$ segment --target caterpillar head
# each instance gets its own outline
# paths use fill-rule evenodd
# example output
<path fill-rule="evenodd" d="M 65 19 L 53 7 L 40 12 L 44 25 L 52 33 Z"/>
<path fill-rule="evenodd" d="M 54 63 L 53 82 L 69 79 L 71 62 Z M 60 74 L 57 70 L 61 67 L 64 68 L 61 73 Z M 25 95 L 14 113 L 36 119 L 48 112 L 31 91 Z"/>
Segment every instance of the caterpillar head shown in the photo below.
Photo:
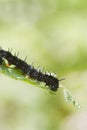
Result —
<path fill-rule="evenodd" d="M 56 78 L 51 76 L 50 78 L 49 85 L 50 90 L 54 91 L 58 91 L 57 90 L 59 86 L 59 80 Z"/>
<path fill-rule="evenodd" d="M 45 74 L 44 77 L 44 81 L 49 88 L 49 89 L 53 91 L 57 91 L 57 90 L 59 87 L 59 81 L 63 80 L 65 79 L 60 79 L 60 80 L 52 75 L 50 74 L 51 75 Z"/>
<path fill-rule="evenodd" d="M 44 75 L 44 82 L 45 82 L 48 87 L 49 85 L 49 89 L 53 91 L 57 91 L 57 89 L 59 86 L 59 80 L 57 78 L 50 74 L 51 75 L 45 74 Z"/>

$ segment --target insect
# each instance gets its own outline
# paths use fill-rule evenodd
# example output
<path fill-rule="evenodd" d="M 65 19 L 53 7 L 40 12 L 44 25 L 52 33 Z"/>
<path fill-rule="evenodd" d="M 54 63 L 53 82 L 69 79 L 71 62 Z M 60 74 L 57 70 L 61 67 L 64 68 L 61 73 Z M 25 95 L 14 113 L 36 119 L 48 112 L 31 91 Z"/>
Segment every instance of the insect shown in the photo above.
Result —
<path fill-rule="evenodd" d="M 15 68 L 20 69 L 23 73 L 24 74 L 28 76 L 28 78 L 29 78 L 42 82 L 46 83 L 44 84 L 48 86 L 50 90 L 54 91 L 58 91 L 57 90 L 59 87 L 59 81 L 64 79 L 60 79 L 60 80 L 50 73 L 44 73 L 39 70 L 35 69 L 34 66 L 28 64 L 23 60 L 22 60 L 16 56 L 12 54 L 11 53 L 10 51 L 6 51 L 2 49 L 0 49 L 0 64 L 1 66 L 4 61 L 5 58 L 8 62 L 9 66 L 12 65 L 16 66 L 15 67 Z"/>

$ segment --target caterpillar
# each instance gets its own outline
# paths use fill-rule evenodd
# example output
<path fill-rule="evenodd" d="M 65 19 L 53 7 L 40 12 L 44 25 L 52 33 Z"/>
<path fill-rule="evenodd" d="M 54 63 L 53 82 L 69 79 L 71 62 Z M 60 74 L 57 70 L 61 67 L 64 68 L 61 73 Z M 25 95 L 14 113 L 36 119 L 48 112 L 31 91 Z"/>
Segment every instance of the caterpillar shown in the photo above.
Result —
<path fill-rule="evenodd" d="M 5 58 L 8 62 L 9 66 L 12 65 L 16 66 L 14 67 L 22 71 L 22 73 L 28 76 L 28 78 L 29 78 L 42 82 L 44 82 L 46 86 L 48 86 L 50 90 L 54 91 L 58 91 L 57 90 L 59 87 L 59 81 L 64 79 L 60 79 L 60 80 L 50 73 L 48 74 L 49 73 L 44 73 L 39 70 L 35 69 L 34 66 L 27 64 L 27 62 L 26 62 L 23 60 L 22 60 L 16 56 L 11 54 L 11 52 L 10 51 L 6 51 L 2 49 L 0 49 L 0 65 L 2 65 L 4 61 Z"/>

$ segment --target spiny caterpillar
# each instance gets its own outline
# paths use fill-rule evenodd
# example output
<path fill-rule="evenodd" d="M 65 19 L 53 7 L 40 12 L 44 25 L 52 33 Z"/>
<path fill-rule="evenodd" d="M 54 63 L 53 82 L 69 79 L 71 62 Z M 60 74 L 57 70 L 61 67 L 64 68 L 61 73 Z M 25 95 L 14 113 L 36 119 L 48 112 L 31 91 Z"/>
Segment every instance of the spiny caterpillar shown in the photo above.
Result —
<path fill-rule="evenodd" d="M 11 54 L 12 53 L 8 50 L 9 51 L 6 51 L 2 49 L 0 49 L 0 65 L 2 65 L 4 61 L 4 59 L 6 59 L 8 63 L 8 66 L 14 65 L 15 67 L 16 68 L 22 71 L 22 73 L 28 76 L 28 78 L 29 78 L 33 79 L 37 81 L 44 82 L 46 86 L 47 85 L 48 86 L 50 90 L 54 91 L 58 91 L 57 90 L 59 86 L 59 81 L 64 79 L 60 79 L 60 80 L 50 73 L 49 74 L 47 73 L 43 73 L 39 70 L 35 69 L 32 65 L 28 65 L 24 60 L 22 60 L 16 56 Z"/>

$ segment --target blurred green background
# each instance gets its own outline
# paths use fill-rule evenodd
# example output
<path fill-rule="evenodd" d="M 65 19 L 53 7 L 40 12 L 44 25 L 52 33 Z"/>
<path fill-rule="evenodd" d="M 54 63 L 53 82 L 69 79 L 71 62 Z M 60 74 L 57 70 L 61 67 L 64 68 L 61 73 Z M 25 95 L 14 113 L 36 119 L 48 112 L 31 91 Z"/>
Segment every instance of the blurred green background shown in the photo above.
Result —
<path fill-rule="evenodd" d="M 0 73 L 0 130 L 87 130 L 87 99 L 86 101 L 87 95 L 87 1 L 85 0 L 0 0 L 0 46 L 5 49 L 12 48 L 14 53 L 19 51 L 19 57 L 23 59 L 27 56 L 28 58 L 27 60 L 29 64 L 33 63 L 36 67 L 40 66 L 43 67 L 50 72 L 53 72 L 57 74 L 59 79 L 64 77 L 66 79 L 60 83 L 71 91 L 72 95 L 74 95 L 81 105 L 81 109 L 77 110 L 72 104 L 66 103 L 63 96 L 62 89 L 59 89 L 57 95 L 53 95 L 46 91 L 38 87 L 35 87 L 26 83 L 14 80 Z"/>

